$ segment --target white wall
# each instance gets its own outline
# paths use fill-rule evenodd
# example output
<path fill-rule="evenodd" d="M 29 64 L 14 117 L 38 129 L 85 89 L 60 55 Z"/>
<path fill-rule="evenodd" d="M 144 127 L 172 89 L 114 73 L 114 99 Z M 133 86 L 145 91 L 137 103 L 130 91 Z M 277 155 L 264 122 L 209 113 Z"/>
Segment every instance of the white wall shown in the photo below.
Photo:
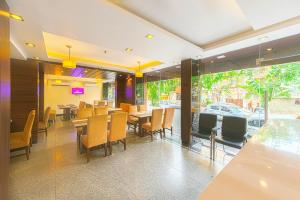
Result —
<path fill-rule="evenodd" d="M 51 109 L 56 109 L 57 113 L 57 114 L 61 114 L 62 110 L 58 109 L 57 105 L 62 104 L 64 105 L 69 104 L 73 104 L 78 106 L 80 101 L 84 101 L 88 103 L 93 104 L 95 99 L 96 100 L 101 100 L 102 96 L 102 84 L 100 84 L 93 86 L 78 86 L 84 88 L 84 94 L 80 95 L 73 95 L 71 91 L 71 88 L 77 86 L 72 83 L 72 86 L 57 86 L 53 85 L 53 81 L 51 80 L 45 80 L 45 93 L 44 100 L 45 108 L 50 105 Z"/>

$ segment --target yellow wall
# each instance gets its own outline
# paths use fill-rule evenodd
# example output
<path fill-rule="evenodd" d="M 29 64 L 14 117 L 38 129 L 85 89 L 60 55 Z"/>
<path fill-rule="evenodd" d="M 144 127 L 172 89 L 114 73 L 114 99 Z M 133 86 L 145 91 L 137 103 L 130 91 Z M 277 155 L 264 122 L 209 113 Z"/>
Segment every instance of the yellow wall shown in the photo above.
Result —
<path fill-rule="evenodd" d="M 88 103 L 93 105 L 95 99 L 96 100 L 101 100 L 102 96 L 102 84 L 98 84 L 97 86 L 82 86 L 74 81 L 71 86 L 56 86 L 52 85 L 53 80 L 50 80 L 45 82 L 45 94 L 44 99 L 45 109 L 48 105 L 49 106 L 57 111 L 57 114 L 61 114 L 63 112 L 57 106 L 57 105 L 62 104 L 64 105 L 69 104 L 73 104 L 78 106 L 80 101 L 84 101 Z M 83 87 L 84 89 L 84 94 L 80 95 L 73 95 L 71 91 L 71 88 L 76 86 Z"/>

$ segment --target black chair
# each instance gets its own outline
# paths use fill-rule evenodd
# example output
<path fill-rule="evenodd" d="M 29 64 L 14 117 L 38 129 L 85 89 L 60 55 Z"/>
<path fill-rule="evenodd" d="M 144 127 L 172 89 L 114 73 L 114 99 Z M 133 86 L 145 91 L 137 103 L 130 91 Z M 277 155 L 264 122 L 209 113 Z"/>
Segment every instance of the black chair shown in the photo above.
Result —
<path fill-rule="evenodd" d="M 213 160 L 215 159 L 215 155 L 216 143 L 218 143 L 231 147 L 241 149 L 247 141 L 246 135 L 247 133 L 247 119 L 242 117 L 228 116 L 223 116 L 223 120 L 222 124 L 221 133 L 220 135 L 217 135 L 216 130 L 213 130 L 213 135 L 212 139 L 213 145 L 212 143 L 213 156 Z"/>

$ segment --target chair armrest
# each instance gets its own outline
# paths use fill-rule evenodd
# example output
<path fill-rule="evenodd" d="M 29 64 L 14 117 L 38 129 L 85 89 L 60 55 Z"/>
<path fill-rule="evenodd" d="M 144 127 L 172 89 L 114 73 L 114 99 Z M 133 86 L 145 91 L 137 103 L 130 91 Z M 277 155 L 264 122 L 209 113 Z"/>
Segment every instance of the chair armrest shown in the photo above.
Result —
<path fill-rule="evenodd" d="M 213 127 L 215 128 L 212 128 L 212 133 L 216 135 L 217 135 L 218 130 L 219 130 L 221 129 L 217 127 Z"/>

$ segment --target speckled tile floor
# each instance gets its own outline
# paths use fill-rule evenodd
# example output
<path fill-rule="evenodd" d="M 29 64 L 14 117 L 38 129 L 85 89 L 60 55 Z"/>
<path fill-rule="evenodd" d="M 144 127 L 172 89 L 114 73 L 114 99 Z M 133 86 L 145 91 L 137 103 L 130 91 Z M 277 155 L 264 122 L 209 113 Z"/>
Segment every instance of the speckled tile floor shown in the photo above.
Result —
<path fill-rule="evenodd" d="M 224 167 L 229 160 L 224 158 L 221 153 L 218 153 L 217 161 L 213 163 L 209 161 L 209 149 L 203 146 L 200 152 L 196 153 L 187 149 L 183 148 L 167 139 L 162 140 L 158 137 L 152 142 L 150 142 L 150 137 L 141 138 L 129 133 L 127 150 L 123 152 L 123 146 L 121 143 L 113 146 L 113 154 L 105 158 L 103 149 L 93 151 L 90 162 L 86 164 L 86 158 L 85 154 L 81 154 L 77 151 L 76 138 L 76 131 L 70 122 L 64 122 L 58 121 L 55 125 L 51 126 L 47 138 L 43 133 L 39 134 L 39 143 L 33 146 L 29 161 L 26 160 L 25 156 L 15 157 L 11 159 L 10 170 L 10 199 L 15 200 L 19 199 L 26 200 L 48 200 L 103 199 L 178 199 L 183 200 L 196 199 L 209 183 L 216 174 Z"/>

